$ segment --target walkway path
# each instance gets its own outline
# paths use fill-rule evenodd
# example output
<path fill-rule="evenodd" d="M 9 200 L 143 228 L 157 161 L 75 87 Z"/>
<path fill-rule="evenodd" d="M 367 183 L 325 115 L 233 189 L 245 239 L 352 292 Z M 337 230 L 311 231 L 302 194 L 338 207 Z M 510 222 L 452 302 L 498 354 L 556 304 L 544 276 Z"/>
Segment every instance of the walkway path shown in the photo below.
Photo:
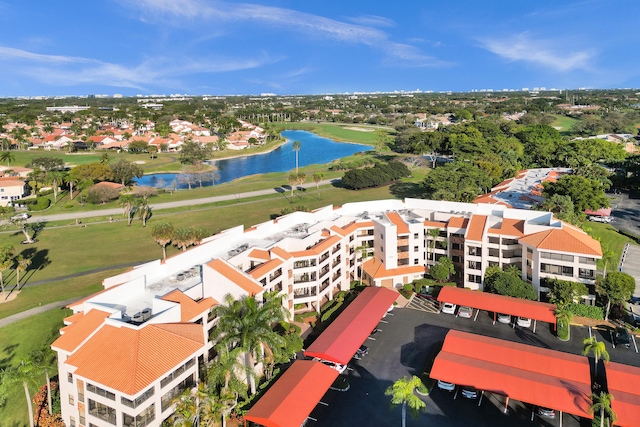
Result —
<path fill-rule="evenodd" d="M 281 188 L 274 189 L 274 188 L 234 194 L 170 202 L 151 204 L 152 210 L 158 210 L 175 208 L 214 203 L 223 201 L 244 199 L 267 195 L 281 194 L 285 194 L 291 190 Z M 108 209 L 71 213 L 36 216 L 29 219 L 29 222 L 44 221 L 63 221 L 102 216 L 116 216 L 122 214 L 122 208 L 116 208 L 112 209 Z M 339 181 L 339 179 L 322 180 L 319 184 L 321 186 L 332 184 Z M 312 188 L 316 186 L 315 182 L 299 185 L 298 188 Z"/>
<path fill-rule="evenodd" d="M 9 316 L 0 320 L 0 328 L 1 328 L 17 321 L 22 320 L 31 316 L 45 312 L 52 309 L 64 307 L 82 298 L 80 297 L 76 297 L 69 299 L 63 300 L 40 306 Z"/>

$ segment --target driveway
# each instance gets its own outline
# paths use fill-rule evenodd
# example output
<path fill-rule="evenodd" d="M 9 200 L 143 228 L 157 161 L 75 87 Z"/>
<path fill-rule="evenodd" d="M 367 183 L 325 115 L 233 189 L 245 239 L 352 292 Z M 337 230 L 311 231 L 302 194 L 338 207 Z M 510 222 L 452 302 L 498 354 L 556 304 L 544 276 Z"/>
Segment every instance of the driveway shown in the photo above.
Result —
<path fill-rule="evenodd" d="M 514 328 L 500 323 L 492 324 L 492 318 L 485 312 L 481 312 L 476 321 L 443 314 L 434 314 L 405 308 L 395 310 L 378 325 L 381 331 L 374 335 L 375 340 L 369 339 L 364 343 L 369 347 L 369 354 L 359 361 L 352 360 L 347 374 L 352 388 L 346 392 L 329 391 L 322 400 L 329 406 L 319 405 L 310 416 L 318 421 L 308 423 L 309 426 L 392 426 L 400 424 L 400 407 L 389 409 L 390 397 L 383 395 L 386 388 L 399 378 L 421 373 L 428 357 L 450 329 L 456 329 L 532 345 L 578 354 L 582 352 L 582 340 L 589 335 L 589 329 L 581 327 L 572 327 L 570 342 L 562 342 L 557 339 L 547 324 L 539 324 L 535 335 L 530 329 Z M 464 427 L 554 426 L 559 424 L 559 420 L 550 420 L 537 417 L 531 423 L 531 411 L 523 403 L 511 400 L 507 414 L 503 413 L 504 397 L 486 393 L 480 405 L 475 401 L 465 399 L 458 395 L 454 401 L 454 394 L 436 388 L 427 396 L 422 398 L 427 404 L 426 413 L 422 413 L 417 421 L 407 415 L 407 426 L 430 425 Z M 632 349 L 612 349 L 609 334 L 603 331 L 592 331 L 599 339 L 605 341 L 611 360 L 640 366 L 640 356 Z M 581 424 L 576 416 L 564 413 L 563 426 L 576 427 Z"/>
<path fill-rule="evenodd" d="M 620 230 L 635 236 L 640 237 L 640 197 L 637 195 L 630 195 L 628 192 L 615 195 L 609 195 L 613 209 L 612 213 L 614 220 L 611 225 Z"/>

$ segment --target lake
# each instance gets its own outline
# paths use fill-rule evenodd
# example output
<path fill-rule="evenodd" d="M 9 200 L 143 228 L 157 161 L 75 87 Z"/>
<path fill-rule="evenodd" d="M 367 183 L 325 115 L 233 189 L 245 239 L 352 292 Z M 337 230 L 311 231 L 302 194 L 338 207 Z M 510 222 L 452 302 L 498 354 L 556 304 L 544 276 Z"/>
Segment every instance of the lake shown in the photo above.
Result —
<path fill-rule="evenodd" d="M 364 151 L 371 150 L 372 146 L 348 143 L 339 143 L 330 139 L 321 137 L 311 132 L 295 130 L 283 131 L 281 135 L 287 142 L 269 153 L 218 160 L 210 162 L 218 168 L 215 175 L 215 184 L 229 182 L 245 176 L 275 172 L 284 172 L 295 170 L 295 153 L 292 148 L 293 141 L 298 140 L 301 145 L 298 155 L 299 167 L 315 164 L 323 164 Z M 188 188 L 188 184 L 181 178 L 182 174 L 168 173 L 146 175 L 134 181 L 139 185 L 150 186 L 161 188 L 172 188 L 183 189 Z M 213 184 L 210 176 L 203 180 L 203 186 Z M 196 186 L 200 183 L 191 183 L 192 187 Z"/>

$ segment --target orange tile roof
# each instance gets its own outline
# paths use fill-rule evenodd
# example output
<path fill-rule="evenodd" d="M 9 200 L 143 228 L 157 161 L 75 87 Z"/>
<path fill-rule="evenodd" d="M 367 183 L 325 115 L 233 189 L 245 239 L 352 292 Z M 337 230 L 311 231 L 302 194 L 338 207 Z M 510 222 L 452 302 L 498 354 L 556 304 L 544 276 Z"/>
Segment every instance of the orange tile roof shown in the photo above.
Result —
<path fill-rule="evenodd" d="M 460 217 L 456 217 L 454 216 L 449 219 L 448 223 L 448 227 L 457 228 L 466 228 L 468 224 L 468 219 L 466 218 Z"/>
<path fill-rule="evenodd" d="M 557 229 L 546 230 L 519 238 L 519 242 L 541 249 L 598 256 L 602 257 L 602 250 L 599 242 L 584 233 L 564 225 L 562 229 Z"/>
<path fill-rule="evenodd" d="M 488 217 L 485 215 L 473 215 L 470 221 L 465 238 L 468 240 L 481 241 L 483 236 L 485 227 Z"/>
<path fill-rule="evenodd" d="M 180 304 L 181 312 L 181 322 L 189 322 L 219 303 L 217 301 L 210 297 L 205 298 L 198 302 L 195 301 L 177 289 L 162 297 L 163 300 L 175 302 Z"/>
<path fill-rule="evenodd" d="M 293 257 L 290 253 L 285 250 L 277 246 L 271 249 L 271 253 L 285 260 L 287 260 Z"/>
<path fill-rule="evenodd" d="M 434 227 L 441 228 L 445 228 L 447 227 L 447 223 L 442 222 L 430 221 L 424 221 L 424 225 L 427 227 Z"/>
<path fill-rule="evenodd" d="M 247 276 L 221 259 L 216 259 L 206 264 L 230 280 L 253 296 L 263 291 L 263 288 Z"/>
<path fill-rule="evenodd" d="M 69 352 L 73 351 L 103 324 L 104 320 L 112 313 L 110 313 L 95 309 L 91 309 L 82 316 L 77 317 L 76 322 L 59 330 L 63 334 L 51 344 L 52 347 Z"/>
<path fill-rule="evenodd" d="M 355 221 L 343 227 L 342 228 L 346 234 L 343 235 L 347 235 L 361 228 L 368 228 L 373 227 L 373 221 L 355 222 Z"/>
<path fill-rule="evenodd" d="M 345 236 L 349 234 L 342 228 L 335 225 L 331 227 L 330 230 L 344 237 Z"/>
<path fill-rule="evenodd" d="M 309 249 L 308 250 L 292 252 L 292 256 L 312 256 L 319 255 L 327 250 L 337 243 L 341 241 L 341 237 L 333 235 L 321 241 Z"/>
<path fill-rule="evenodd" d="M 106 325 L 76 352 L 64 362 L 77 367 L 75 374 L 97 383 L 132 396 L 148 387 L 151 383 L 168 374 L 190 357 L 194 357 L 204 347 L 204 334 L 202 326 L 197 324 L 175 323 L 177 324 L 148 324 L 138 330 L 126 326 L 118 327 Z"/>
<path fill-rule="evenodd" d="M 414 266 L 407 266 L 391 269 L 387 269 L 383 263 L 379 262 L 374 258 L 368 260 L 363 264 L 363 268 L 366 273 L 375 279 L 389 277 L 393 277 L 405 274 L 422 273 L 426 273 L 426 267 L 418 265 Z"/>
<path fill-rule="evenodd" d="M 524 236 L 524 220 L 508 219 L 503 219 L 502 223 L 497 227 L 488 229 L 489 234 L 490 233 L 503 235 L 516 236 L 520 237 Z"/>
<path fill-rule="evenodd" d="M 75 313 L 67 317 L 63 320 L 65 325 L 67 326 L 77 322 L 78 321 L 84 317 L 84 312 L 80 311 L 81 312 Z"/>
<path fill-rule="evenodd" d="M 253 258 L 265 260 L 269 260 L 272 258 L 267 250 L 255 248 L 247 255 L 251 258 Z"/>
<path fill-rule="evenodd" d="M 272 260 L 266 262 L 260 265 L 253 270 L 249 273 L 253 278 L 257 280 L 259 278 L 267 274 L 283 264 L 282 260 L 276 258 Z"/>
<path fill-rule="evenodd" d="M 406 223 L 397 212 L 390 212 L 386 214 L 387 218 L 397 227 L 397 233 L 398 235 L 405 234 L 409 234 L 409 228 L 407 224 Z"/>

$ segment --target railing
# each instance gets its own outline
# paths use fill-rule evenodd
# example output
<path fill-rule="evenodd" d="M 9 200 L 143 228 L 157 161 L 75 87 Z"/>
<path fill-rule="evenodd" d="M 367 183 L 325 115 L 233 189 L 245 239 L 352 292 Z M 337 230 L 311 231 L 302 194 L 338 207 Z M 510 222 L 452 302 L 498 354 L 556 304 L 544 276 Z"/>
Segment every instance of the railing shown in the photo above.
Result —
<path fill-rule="evenodd" d="M 398 239 L 397 241 L 397 245 L 400 246 L 405 246 L 409 245 L 409 239 Z"/>
<path fill-rule="evenodd" d="M 334 260 L 334 261 L 331 266 L 333 268 L 340 264 L 341 262 L 341 258 L 339 257 Z"/>
<path fill-rule="evenodd" d="M 115 408 L 112 413 L 102 410 L 97 409 L 99 408 L 89 409 L 89 414 L 90 414 L 95 417 L 105 421 L 111 424 L 116 425 L 116 417 Z"/>
<path fill-rule="evenodd" d="M 398 255 L 398 259 L 405 259 L 409 258 L 409 252 L 399 252 Z"/>
<path fill-rule="evenodd" d="M 321 263 L 328 259 L 330 255 L 329 254 L 328 252 L 324 254 L 320 257 L 319 262 L 320 263 Z"/>
<path fill-rule="evenodd" d="M 278 277 L 282 276 L 282 270 L 280 269 L 276 271 L 271 275 L 270 274 L 269 280 L 271 281 L 278 278 Z"/>
<path fill-rule="evenodd" d="M 340 250 L 341 249 L 341 245 L 338 245 L 333 249 L 332 254 L 334 254 Z"/>
<path fill-rule="evenodd" d="M 330 270 L 331 269 L 327 266 L 320 271 L 319 276 L 320 278 L 327 274 Z"/>
<path fill-rule="evenodd" d="M 294 299 L 297 298 L 304 298 L 312 296 L 315 296 L 317 293 L 316 288 L 314 288 L 309 291 L 303 292 L 295 292 L 294 290 Z"/>
<path fill-rule="evenodd" d="M 297 277 L 294 276 L 294 283 L 304 283 L 316 280 L 315 275 L 310 275 L 307 274 Z"/>

